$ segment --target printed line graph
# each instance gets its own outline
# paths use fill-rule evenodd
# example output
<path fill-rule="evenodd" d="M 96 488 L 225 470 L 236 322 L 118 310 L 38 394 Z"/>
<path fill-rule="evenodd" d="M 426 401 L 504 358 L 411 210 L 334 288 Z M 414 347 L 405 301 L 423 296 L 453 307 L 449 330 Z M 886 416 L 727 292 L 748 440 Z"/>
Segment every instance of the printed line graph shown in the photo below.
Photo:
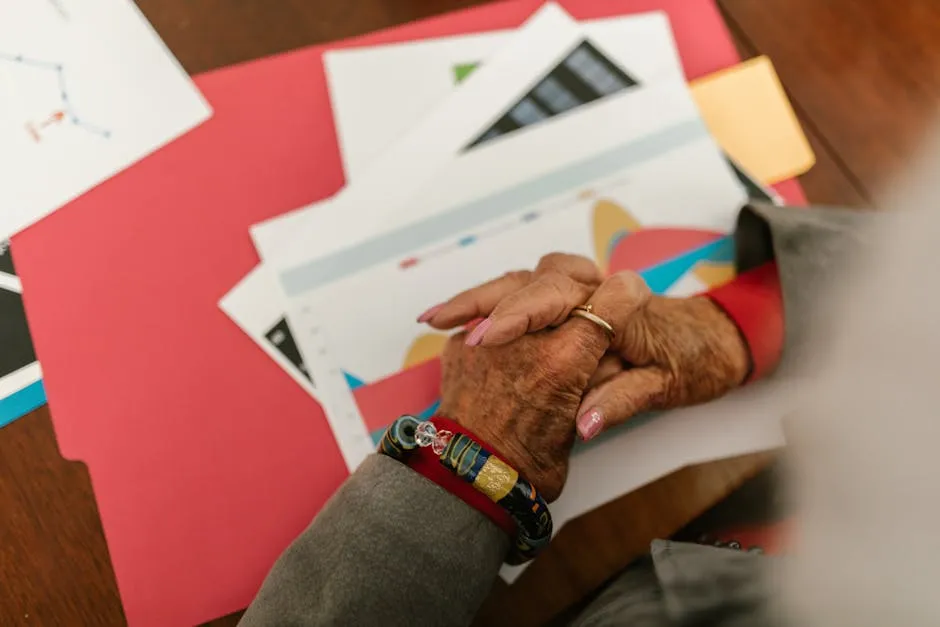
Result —
<path fill-rule="evenodd" d="M 110 139 L 111 133 L 108 129 L 88 121 L 80 117 L 70 97 L 67 82 L 67 70 L 64 64 L 27 57 L 23 55 L 17 55 L 0 52 L 0 62 L 10 64 L 38 72 L 48 73 L 58 91 L 60 102 L 51 107 L 51 111 L 42 113 L 36 118 L 26 122 L 25 127 L 32 140 L 37 143 L 41 142 L 44 136 L 51 128 L 63 124 L 69 124 L 90 134 L 105 139 Z"/>

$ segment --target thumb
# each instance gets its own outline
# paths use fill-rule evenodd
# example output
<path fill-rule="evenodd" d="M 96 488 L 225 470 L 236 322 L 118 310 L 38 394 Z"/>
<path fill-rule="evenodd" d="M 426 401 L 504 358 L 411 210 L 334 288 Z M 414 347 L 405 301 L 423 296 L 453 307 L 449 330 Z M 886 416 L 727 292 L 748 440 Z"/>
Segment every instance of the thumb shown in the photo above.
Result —
<path fill-rule="evenodd" d="M 630 369 L 618 374 L 592 390 L 585 396 L 578 411 L 577 432 L 584 442 L 590 440 L 605 430 L 624 423 L 637 414 L 655 409 L 661 404 L 668 386 L 668 374 L 659 367 L 644 367 Z"/>

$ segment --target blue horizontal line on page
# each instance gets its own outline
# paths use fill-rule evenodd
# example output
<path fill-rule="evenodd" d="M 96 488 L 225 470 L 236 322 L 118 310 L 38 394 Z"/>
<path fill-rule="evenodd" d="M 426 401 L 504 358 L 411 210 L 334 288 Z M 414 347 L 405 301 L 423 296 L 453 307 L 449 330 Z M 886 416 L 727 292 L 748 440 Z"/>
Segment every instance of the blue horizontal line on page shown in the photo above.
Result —
<path fill-rule="evenodd" d="M 700 120 L 695 118 L 517 185 L 482 199 L 465 204 L 334 253 L 284 271 L 280 275 L 287 296 L 295 296 L 336 281 L 383 262 L 404 256 L 424 246 L 442 240 L 490 221 L 516 212 L 521 208 L 562 193 L 635 164 L 657 157 L 685 144 L 708 136 L 708 131 Z"/>

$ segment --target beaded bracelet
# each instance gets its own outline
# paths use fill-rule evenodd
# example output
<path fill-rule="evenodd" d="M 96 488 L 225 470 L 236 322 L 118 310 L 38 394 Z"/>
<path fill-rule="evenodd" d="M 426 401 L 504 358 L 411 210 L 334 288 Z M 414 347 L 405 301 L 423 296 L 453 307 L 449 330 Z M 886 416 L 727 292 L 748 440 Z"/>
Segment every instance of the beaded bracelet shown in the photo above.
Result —
<path fill-rule="evenodd" d="M 515 523 L 517 530 L 513 548 L 506 562 L 511 565 L 521 564 L 530 560 L 549 544 L 552 534 L 552 519 L 546 503 L 531 484 L 520 476 L 517 471 L 493 455 L 469 436 L 438 429 L 431 420 L 421 421 L 413 416 L 405 415 L 395 420 L 387 429 L 378 447 L 378 452 L 403 462 L 419 447 L 431 447 L 442 465 L 506 510 Z"/>

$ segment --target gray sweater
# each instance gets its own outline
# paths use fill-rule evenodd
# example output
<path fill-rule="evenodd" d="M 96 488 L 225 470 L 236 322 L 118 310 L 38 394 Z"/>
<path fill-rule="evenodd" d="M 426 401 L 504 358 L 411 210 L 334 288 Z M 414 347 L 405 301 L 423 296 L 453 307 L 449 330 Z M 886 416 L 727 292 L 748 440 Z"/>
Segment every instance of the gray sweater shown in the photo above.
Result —
<path fill-rule="evenodd" d="M 278 560 L 242 620 L 242 627 L 333 625 L 468 625 L 490 590 L 509 545 L 504 533 L 477 511 L 393 459 L 375 455 L 362 464 L 311 523 Z M 766 557 L 701 546 L 659 541 L 653 543 L 650 559 L 639 562 L 608 587 L 574 623 L 581 626 L 616 625 L 659 626 L 707 620 L 709 624 L 739 625 L 742 619 L 755 619 L 765 605 L 761 574 Z M 737 263 L 740 272 L 775 259 L 781 276 L 786 324 L 785 364 L 799 357 L 812 316 L 814 297 L 871 229 L 865 228 L 878 214 L 827 208 L 802 209 L 755 205 L 742 210 L 736 229 Z"/>

